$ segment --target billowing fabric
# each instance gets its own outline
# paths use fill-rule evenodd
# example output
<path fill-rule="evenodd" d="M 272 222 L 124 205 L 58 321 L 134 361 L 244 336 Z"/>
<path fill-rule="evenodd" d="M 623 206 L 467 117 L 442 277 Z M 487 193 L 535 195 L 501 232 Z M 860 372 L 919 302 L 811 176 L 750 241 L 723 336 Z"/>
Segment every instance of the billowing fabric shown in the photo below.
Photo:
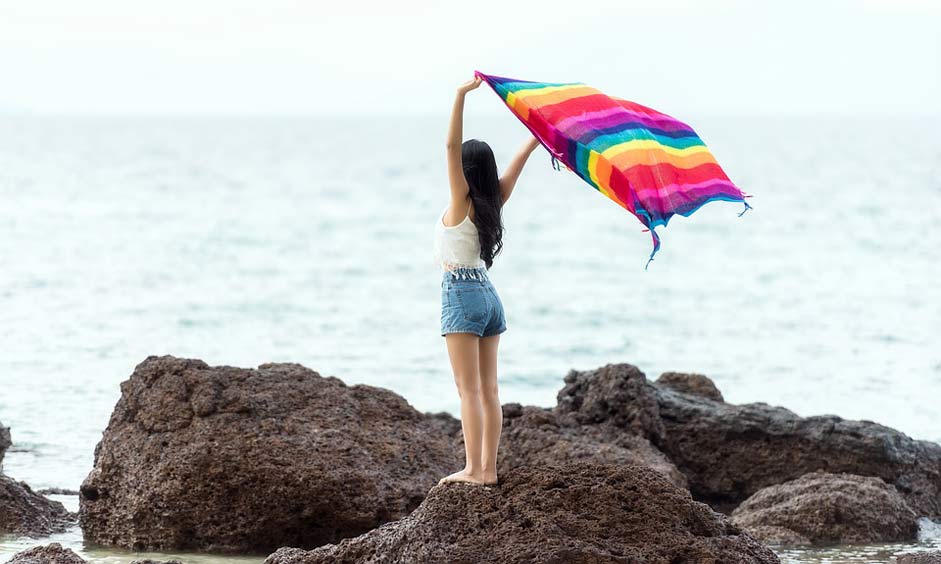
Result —
<path fill-rule="evenodd" d="M 654 247 L 647 265 L 660 248 L 660 239 L 654 228 L 666 225 L 674 214 L 689 216 L 705 203 L 715 200 L 743 202 L 746 210 L 750 208 L 742 191 L 732 183 L 703 142 L 690 126 L 670 116 L 633 102 L 609 96 L 583 83 L 549 83 L 528 81 L 489 75 L 476 71 L 475 75 L 483 79 L 553 156 L 553 164 L 560 162 L 600 192 L 636 216 L 651 233 Z"/>
<path fill-rule="evenodd" d="M 482 337 L 489 337 L 506 331 L 506 323 L 503 305 L 484 268 L 479 268 L 475 272 L 456 277 L 446 273 L 442 276 L 441 289 L 441 336 L 451 333 L 472 333 Z"/>

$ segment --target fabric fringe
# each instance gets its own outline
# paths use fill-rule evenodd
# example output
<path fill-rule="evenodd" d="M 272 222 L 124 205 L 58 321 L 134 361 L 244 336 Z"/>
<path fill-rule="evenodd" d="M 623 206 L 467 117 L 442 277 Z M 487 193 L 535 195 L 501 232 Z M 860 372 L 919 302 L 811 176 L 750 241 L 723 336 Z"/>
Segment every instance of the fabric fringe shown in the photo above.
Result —
<path fill-rule="evenodd" d="M 551 157 L 551 163 L 554 170 L 559 171 L 569 168 L 553 154 Z"/>
<path fill-rule="evenodd" d="M 649 228 L 643 231 L 649 231 L 652 237 L 653 243 L 653 248 L 648 260 L 645 266 L 645 272 L 648 268 L 650 263 L 654 260 L 654 256 L 660 248 L 660 237 L 653 228 Z"/>
<path fill-rule="evenodd" d="M 482 282 L 488 279 L 486 267 L 473 268 L 465 267 L 459 267 L 452 270 L 445 271 L 454 279 L 469 280 L 474 279 Z"/>

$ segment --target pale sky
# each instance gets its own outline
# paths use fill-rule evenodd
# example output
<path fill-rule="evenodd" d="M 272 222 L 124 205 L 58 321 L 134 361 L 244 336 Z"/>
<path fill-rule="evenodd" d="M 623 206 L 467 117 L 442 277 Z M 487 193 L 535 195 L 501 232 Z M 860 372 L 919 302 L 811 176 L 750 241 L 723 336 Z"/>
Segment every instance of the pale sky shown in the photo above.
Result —
<path fill-rule="evenodd" d="M 941 2 L 935 0 L 695 1 L 574 0 L 533 2 L 492 0 L 432 2 L 399 1 L 169 0 L 142 2 L 130 0 L 0 0 L 0 113 L 234 113 L 271 114 L 440 113 L 448 111 L 455 87 L 478 69 L 488 73 L 530 80 L 588 83 L 611 94 L 677 113 L 724 114 L 941 114 Z M 504 111 L 494 102 L 485 111 Z"/>

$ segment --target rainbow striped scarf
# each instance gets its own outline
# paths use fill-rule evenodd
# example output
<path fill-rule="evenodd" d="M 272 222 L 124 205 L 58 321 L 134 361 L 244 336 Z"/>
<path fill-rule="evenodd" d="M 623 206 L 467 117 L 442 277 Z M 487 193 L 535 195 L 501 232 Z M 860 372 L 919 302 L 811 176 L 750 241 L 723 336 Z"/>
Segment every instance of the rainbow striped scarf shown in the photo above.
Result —
<path fill-rule="evenodd" d="M 666 225 L 674 214 L 689 216 L 705 203 L 715 200 L 743 202 L 746 207 L 739 215 L 752 207 L 744 200 L 747 196 L 731 182 L 703 142 L 691 127 L 665 114 L 633 102 L 611 97 L 583 83 L 544 83 L 487 75 L 475 70 L 475 75 L 486 81 L 520 120 L 551 153 L 556 169 L 559 161 L 603 194 L 636 216 L 651 233 L 654 245 L 647 266 L 660 248 L 660 239 L 654 228 Z"/>

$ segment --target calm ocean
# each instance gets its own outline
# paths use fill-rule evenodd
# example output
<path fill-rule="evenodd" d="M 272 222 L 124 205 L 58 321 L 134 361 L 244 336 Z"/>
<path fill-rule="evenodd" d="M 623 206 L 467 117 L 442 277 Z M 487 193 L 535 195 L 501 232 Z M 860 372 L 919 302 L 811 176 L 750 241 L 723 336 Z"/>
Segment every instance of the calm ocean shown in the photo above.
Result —
<path fill-rule="evenodd" d="M 273 361 L 298 362 L 344 381 L 390 387 L 421 410 L 457 412 L 458 401 L 439 327 L 439 279 L 431 258 L 433 224 L 447 203 L 443 118 L 381 117 L 368 119 L 51 117 L 0 116 L 0 422 L 11 428 L 15 445 L 5 460 L 4 472 L 35 487 L 77 488 L 92 466 L 93 451 L 119 394 L 118 386 L 148 354 L 169 354 L 246 367 Z M 742 205 L 717 201 L 661 230 L 663 248 L 645 272 L 651 241 L 637 220 L 568 171 L 553 171 L 546 150 L 537 148 L 505 211 L 505 249 L 490 272 L 507 312 L 508 330 L 501 340 L 501 400 L 552 406 L 565 372 L 616 362 L 636 363 L 651 379 L 668 370 L 703 372 L 714 379 L 728 401 L 780 404 L 802 415 L 825 414 L 878 421 L 920 439 L 941 440 L 941 119 L 711 118 L 692 121 L 732 179 L 750 194 L 755 209 L 738 218 Z M 467 121 L 464 135 L 489 141 L 503 166 L 527 136 L 525 128 L 508 115 Z M 785 553 L 788 562 L 881 562 L 900 547 L 860 547 Z M 0 538 L 0 560 L 36 540 Z M 131 556 L 87 548 L 86 557 L 122 563 Z M 80 534 L 74 530 L 58 539 L 81 549 Z M 941 536 L 926 522 L 928 543 Z M 234 561 L 213 556 L 186 562 Z"/>

